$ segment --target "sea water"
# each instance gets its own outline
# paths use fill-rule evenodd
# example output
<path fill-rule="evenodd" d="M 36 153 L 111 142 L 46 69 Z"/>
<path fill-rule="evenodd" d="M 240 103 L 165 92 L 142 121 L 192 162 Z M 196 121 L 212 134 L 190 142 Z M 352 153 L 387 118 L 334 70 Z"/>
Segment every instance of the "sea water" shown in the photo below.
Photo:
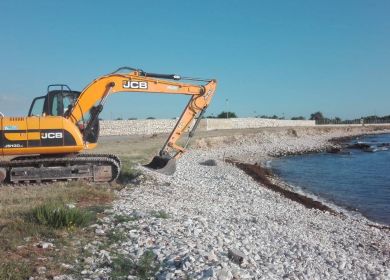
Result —
<path fill-rule="evenodd" d="M 313 194 L 333 203 L 351 210 L 356 210 L 368 218 L 374 221 L 390 225 L 390 147 L 380 147 L 390 143 L 390 134 L 383 134 L 360 137 L 358 141 L 372 145 L 374 152 L 369 152 L 358 149 L 345 149 L 346 153 L 337 154 L 323 153 L 284 157 L 276 160 L 272 161 L 271 165 L 274 172 L 286 182 L 307 192 Z M 351 144 L 358 140 L 352 140 Z M 375 147 L 379 147 L 378 151 Z"/>

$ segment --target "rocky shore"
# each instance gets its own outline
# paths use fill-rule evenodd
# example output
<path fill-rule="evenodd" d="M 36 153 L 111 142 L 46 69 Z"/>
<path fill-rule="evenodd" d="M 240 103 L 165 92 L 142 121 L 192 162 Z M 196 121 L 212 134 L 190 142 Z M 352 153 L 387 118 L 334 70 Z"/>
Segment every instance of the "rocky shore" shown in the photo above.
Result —
<path fill-rule="evenodd" d="M 156 279 L 351 279 L 390 279 L 390 230 L 370 226 L 371 222 L 362 217 L 350 215 L 336 215 L 328 211 L 307 208 L 301 204 L 264 187 L 234 165 L 227 162 L 227 158 L 254 163 L 261 163 L 273 157 L 289 154 L 321 151 L 332 145 L 330 139 L 362 134 L 362 130 L 322 130 L 288 129 L 275 132 L 266 131 L 240 137 L 220 137 L 198 140 L 191 150 L 178 161 L 177 172 L 172 176 L 157 174 L 140 167 L 144 175 L 118 193 L 119 198 L 100 223 L 92 226 L 97 239 L 84 247 L 88 257 L 80 260 L 82 279 L 107 279 L 121 260 L 136 263 L 144 262 L 149 255 L 149 267 Z M 139 273 L 133 266 L 123 279 L 138 279 Z M 104 241 L 115 236 L 115 240 L 102 249 Z"/>

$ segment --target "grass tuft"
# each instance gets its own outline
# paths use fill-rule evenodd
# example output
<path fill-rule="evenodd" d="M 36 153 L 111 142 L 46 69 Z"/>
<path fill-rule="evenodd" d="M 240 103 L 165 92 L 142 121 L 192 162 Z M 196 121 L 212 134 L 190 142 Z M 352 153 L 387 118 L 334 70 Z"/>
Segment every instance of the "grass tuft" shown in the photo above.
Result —
<path fill-rule="evenodd" d="M 118 215 L 118 214 L 114 216 L 115 222 L 116 224 L 130 222 L 136 221 L 140 219 L 140 217 L 127 215 Z"/>
<path fill-rule="evenodd" d="M 109 245 L 113 244 L 117 244 L 127 239 L 127 237 L 126 233 L 118 230 L 111 230 L 113 231 L 109 231 L 107 235 Z"/>
<path fill-rule="evenodd" d="M 92 219 L 94 215 L 90 212 L 76 208 L 70 208 L 65 205 L 51 202 L 49 202 L 34 208 L 29 215 L 33 221 L 39 224 L 51 227 L 57 229 L 61 228 L 74 229 L 74 227 L 78 227 L 87 225 Z"/>
<path fill-rule="evenodd" d="M 112 271 L 111 275 L 112 279 L 126 279 L 127 276 L 131 275 L 136 276 L 140 279 L 144 280 L 149 279 L 153 279 L 160 268 L 160 263 L 157 261 L 156 256 L 151 250 L 149 250 L 144 252 L 144 253 L 137 262 L 135 262 L 129 258 L 123 255 L 119 255 L 115 258 L 111 264 Z"/>
<path fill-rule="evenodd" d="M 156 259 L 156 255 L 151 250 L 147 250 L 141 257 L 137 264 L 136 270 L 137 274 L 137 276 L 141 279 L 149 279 L 153 278 L 158 271 L 160 267 L 160 265 L 157 261 Z"/>
<path fill-rule="evenodd" d="M 134 262 L 129 258 L 123 255 L 119 255 L 112 261 L 111 266 L 112 270 L 111 275 L 112 279 L 122 279 L 120 278 L 126 279 L 126 277 L 132 274 L 134 270 L 135 266 Z"/>
<path fill-rule="evenodd" d="M 117 181 L 122 184 L 126 184 L 132 182 L 136 179 L 141 175 L 141 172 L 138 170 L 134 169 L 134 162 L 131 160 L 127 158 L 121 158 L 122 163 L 121 166 L 121 171 Z"/>
<path fill-rule="evenodd" d="M 168 219 L 169 218 L 169 214 L 167 213 L 163 210 L 158 210 L 160 211 L 152 211 L 151 215 L 156 218 L 164 219 Z"/>

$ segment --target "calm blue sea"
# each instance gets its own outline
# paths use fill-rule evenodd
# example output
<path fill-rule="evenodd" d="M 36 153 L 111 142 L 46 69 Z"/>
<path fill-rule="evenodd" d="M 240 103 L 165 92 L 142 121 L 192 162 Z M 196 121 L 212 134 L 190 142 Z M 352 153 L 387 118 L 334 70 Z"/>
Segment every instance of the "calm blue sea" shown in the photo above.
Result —
<path fill-rule="evenodd" d="M 314 194 L 345 208 L 352 210 L 356 210 L 371 220 L 390 225 L 390 146 L 388 150 L 381 150 L 374 152 L 367 152 L 360 150 L 347 149 L 350 154 L 332 154 L 324 153 L 299 156 L 292 156 L 274 160 L 271 164 L 273 171 L 285 181 L 310 193 Z M 360 137 L 357 141 L 370 143 L 373 147 L 378 146 L 382 143 L 390 143 L 390 134 L 368 136 Z M 357 142 L 354 139 L 351 143 Z"/>

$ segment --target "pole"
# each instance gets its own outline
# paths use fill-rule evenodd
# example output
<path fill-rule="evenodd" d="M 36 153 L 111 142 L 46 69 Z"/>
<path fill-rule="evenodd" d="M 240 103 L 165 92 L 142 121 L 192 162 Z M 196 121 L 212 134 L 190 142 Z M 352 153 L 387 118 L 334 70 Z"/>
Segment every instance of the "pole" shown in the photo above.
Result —
<path fill-rule="evenodd" d="M 228 99 L 224 100 L 226 101 L 225 105 L 226 109 L 226 119 L 228 119 Z"/>

